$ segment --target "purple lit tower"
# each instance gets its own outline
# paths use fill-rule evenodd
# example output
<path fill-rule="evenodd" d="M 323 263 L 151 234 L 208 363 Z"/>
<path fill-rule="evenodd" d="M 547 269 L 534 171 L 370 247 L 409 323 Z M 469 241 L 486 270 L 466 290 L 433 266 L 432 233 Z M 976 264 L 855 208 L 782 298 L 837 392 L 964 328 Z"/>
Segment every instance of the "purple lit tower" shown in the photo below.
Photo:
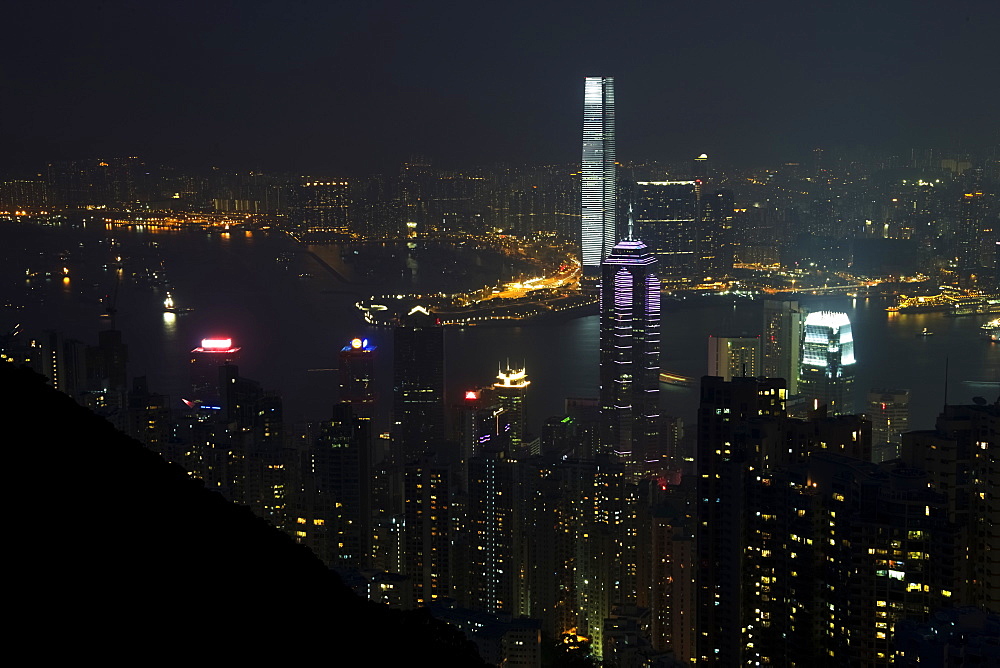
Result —
<path fill-rule="evenodd" d="M 627 239 L 618 243 L 603 263 L 600 296 L 600 379 L 601 443 L 603 447 L 620 455 L 624 461 L 639 464 L 659 458 L 659 433 L 660 282 L 655 272 L 656 258 L 642 241 Z"/>

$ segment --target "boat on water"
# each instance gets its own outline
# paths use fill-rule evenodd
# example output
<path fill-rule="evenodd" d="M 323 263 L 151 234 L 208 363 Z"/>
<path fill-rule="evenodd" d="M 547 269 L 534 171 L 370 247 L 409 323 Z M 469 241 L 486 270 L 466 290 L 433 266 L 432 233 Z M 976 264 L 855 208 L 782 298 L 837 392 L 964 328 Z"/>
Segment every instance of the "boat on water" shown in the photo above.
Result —
<path fill-rule="evenodd" d="M 189 307 L 185 308 L 180 308 L 176 306 L 171 294 L 168 292 L 163 304 L 164 308 L 164 312 L 168 313 L 181 314 L 190 312 L 194 309 Z"/>
<path fill-rule="evenodd" d="M 941 292 L 939 295 L 908 297 L 901 295 L 897 305 L 887 307 L 887 311 L 897 312 L 902 314 L 913 313 L 941 312 L 950 317 L 983 314 L 1000 313 L 1000 295 L 991 294 L 965 295 Z"/>
<path fill-rule="evenodd" d="M 931 336 L 935 333 L 934 332 L 930 331 L 925 327 L 924 327 L 921 332 L 917 333 L 916 336 L 919 337 L 926 337 Z"/>
<path fill-rule="evenodd" d="M 993 342 L 1000 342 L 1000 318 L 995 318 L 983 324 L 981 328 L 984 338 Z"/>

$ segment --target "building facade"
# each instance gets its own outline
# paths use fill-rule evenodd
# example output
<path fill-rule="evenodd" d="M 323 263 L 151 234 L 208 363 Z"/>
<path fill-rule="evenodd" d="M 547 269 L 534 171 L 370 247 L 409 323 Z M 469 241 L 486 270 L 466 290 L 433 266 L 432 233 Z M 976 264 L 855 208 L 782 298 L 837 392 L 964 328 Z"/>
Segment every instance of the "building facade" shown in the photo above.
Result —
<path fill-rule="evenodd" d="M 616 173 L 614 79 L 610 77 L 588 77 L 585 81 L 582 168 L 582 263 L 586 274 L 599 275 L 602 261 L 609 255 L 616 241 Z"/>
<path fill-rule="evenodd" d="M 624 240 L 617 245 L 604 263 L 600 289 L 600 405 L 602 429 L 602 446 L 617 453 L 627 461 L 637 464 L 658 456 L 660 320 L 660 284 L 656 272 L 656 259 L 642 241 Z"/>
<path fill-rule="evenodd" d="M 812 405 L 826 405 L 830 414 L 848 414 L 854 411 L 854 368 L 855 362 L 853 338 L 850 320 L 845 312 L 816 311 L 806 316 L 799 390 Z"/>
<path fill-rule="evenodd" d="M 756 377 L 762 375 L 760 337 L 722 337 L 710 336 L 708 344 L 708 375 L 721 377 L 728 382 L 734 377 Z"/>
<path fill-rule="evenodd" d="M 678 282 L 701 282 L 701 272 L 699 204 L 699 184 L 694 181 L 641 181 L 636 183 L 633 206 L 636 236 L 644 240 L 658 260 L 658 272 L 665 281 Z"/>

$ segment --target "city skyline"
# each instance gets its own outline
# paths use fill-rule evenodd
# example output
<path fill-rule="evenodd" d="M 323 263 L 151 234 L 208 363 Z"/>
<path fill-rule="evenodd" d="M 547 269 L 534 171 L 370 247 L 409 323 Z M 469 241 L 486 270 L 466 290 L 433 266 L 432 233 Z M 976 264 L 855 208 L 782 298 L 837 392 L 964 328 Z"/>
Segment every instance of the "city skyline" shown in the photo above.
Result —
<path fill-rule="evenodd" d="M 686 665 L 925 665 L 938 641 L 925 630 L 951 614 L 949 654 L 1000 658 L 1000 559 L 997 497 L 1000 370 L 1000 145 L 978 141 L 1000 127 L 987 111 L 1000 93 L 967 86 L 989 71 L 991 8 L 972 0 L 935 12 L 894 0 L 876 8 L 702 6 L 544 7 L 414 7 L 393 3 L 275 6 L 249 0 L 235 12 L 181 2 L 168 17 L 141 7 L 71 7 L 44 26 L 52 45 L 0 76 L 19 103 L 0 110 L 0 173 L 46 155 L 35 175 L 0 177 L 0 367 L 12 388 L 49 396 L 21 417 L 29 447 L 71 460 L 88 451 L 52 427 L 75 411 L 111 437 L 80 435 L 80 443 L 114 443 L 117 430 L 212 504 L 241 507 L 209 536 L 191 522 L 190 543 L 241 540 L 235 527 L 252 519 L 274 544 L 309 555 L 371 609 L 421 610 L 488 665 L 522 668 L 573 665 L 679 668 Z M 253 579 L 253 563 L 268 553 L 250 549 L 233 585 L 246 597 L 303 585 L 299 576 Z M 90 554 L 111 554 L 148 528 L 126 514 L 111 534 L 80 542 Z M 190 603 L 208 599 L 218 574 L 189 575 Z M 369 643 L 331 653 L 377 661 L 388 653 Z M 140 617 L 167 597 L 161 594 L 134 607 Z M 30 28 L 37 10 L 17 8 L 17 19 Z M 770 167 L 737 168 L 742 154 Z M 826 151 L 815 136 L 850 147 Z M 137 570 L 153 557 L 124 557 Z M 219 613 L 238 614 L 229 595 Z M 181 31 L 198 9 L 198 29 Z"/>

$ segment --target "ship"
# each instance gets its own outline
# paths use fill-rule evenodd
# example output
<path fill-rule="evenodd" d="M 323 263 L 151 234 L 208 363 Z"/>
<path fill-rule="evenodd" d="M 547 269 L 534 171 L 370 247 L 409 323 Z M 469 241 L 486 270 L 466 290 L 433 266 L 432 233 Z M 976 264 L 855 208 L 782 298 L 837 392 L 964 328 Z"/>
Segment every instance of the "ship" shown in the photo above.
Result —
<path fill-rule="evenodd" d="M 937 295 L 908 297 L 900 296 L 898 305 L 888 307 L 886 311 L 895 311 L 903 314 L 912 313 L 942 312 L 946 315 L 952 317 L 981 314 L 1000 313 L 1000 295 L 959 295 L 942 293 Z"/>
<path fill-rule="evenodd" d="M 1000 318 L 996 318 L 985 323 L 981 327 L 983 337 L 993 342 L 1000 342 Z"/>
<path fill-rule="evenodd" d="M 167 295 L 163 302 L 164 312 L 167 313 L 182 314 L 191 312 L 194 309 L 189 307 L 185 308 L 181 308 L 177 307 L 170 292 L 167 292 Z"/>

